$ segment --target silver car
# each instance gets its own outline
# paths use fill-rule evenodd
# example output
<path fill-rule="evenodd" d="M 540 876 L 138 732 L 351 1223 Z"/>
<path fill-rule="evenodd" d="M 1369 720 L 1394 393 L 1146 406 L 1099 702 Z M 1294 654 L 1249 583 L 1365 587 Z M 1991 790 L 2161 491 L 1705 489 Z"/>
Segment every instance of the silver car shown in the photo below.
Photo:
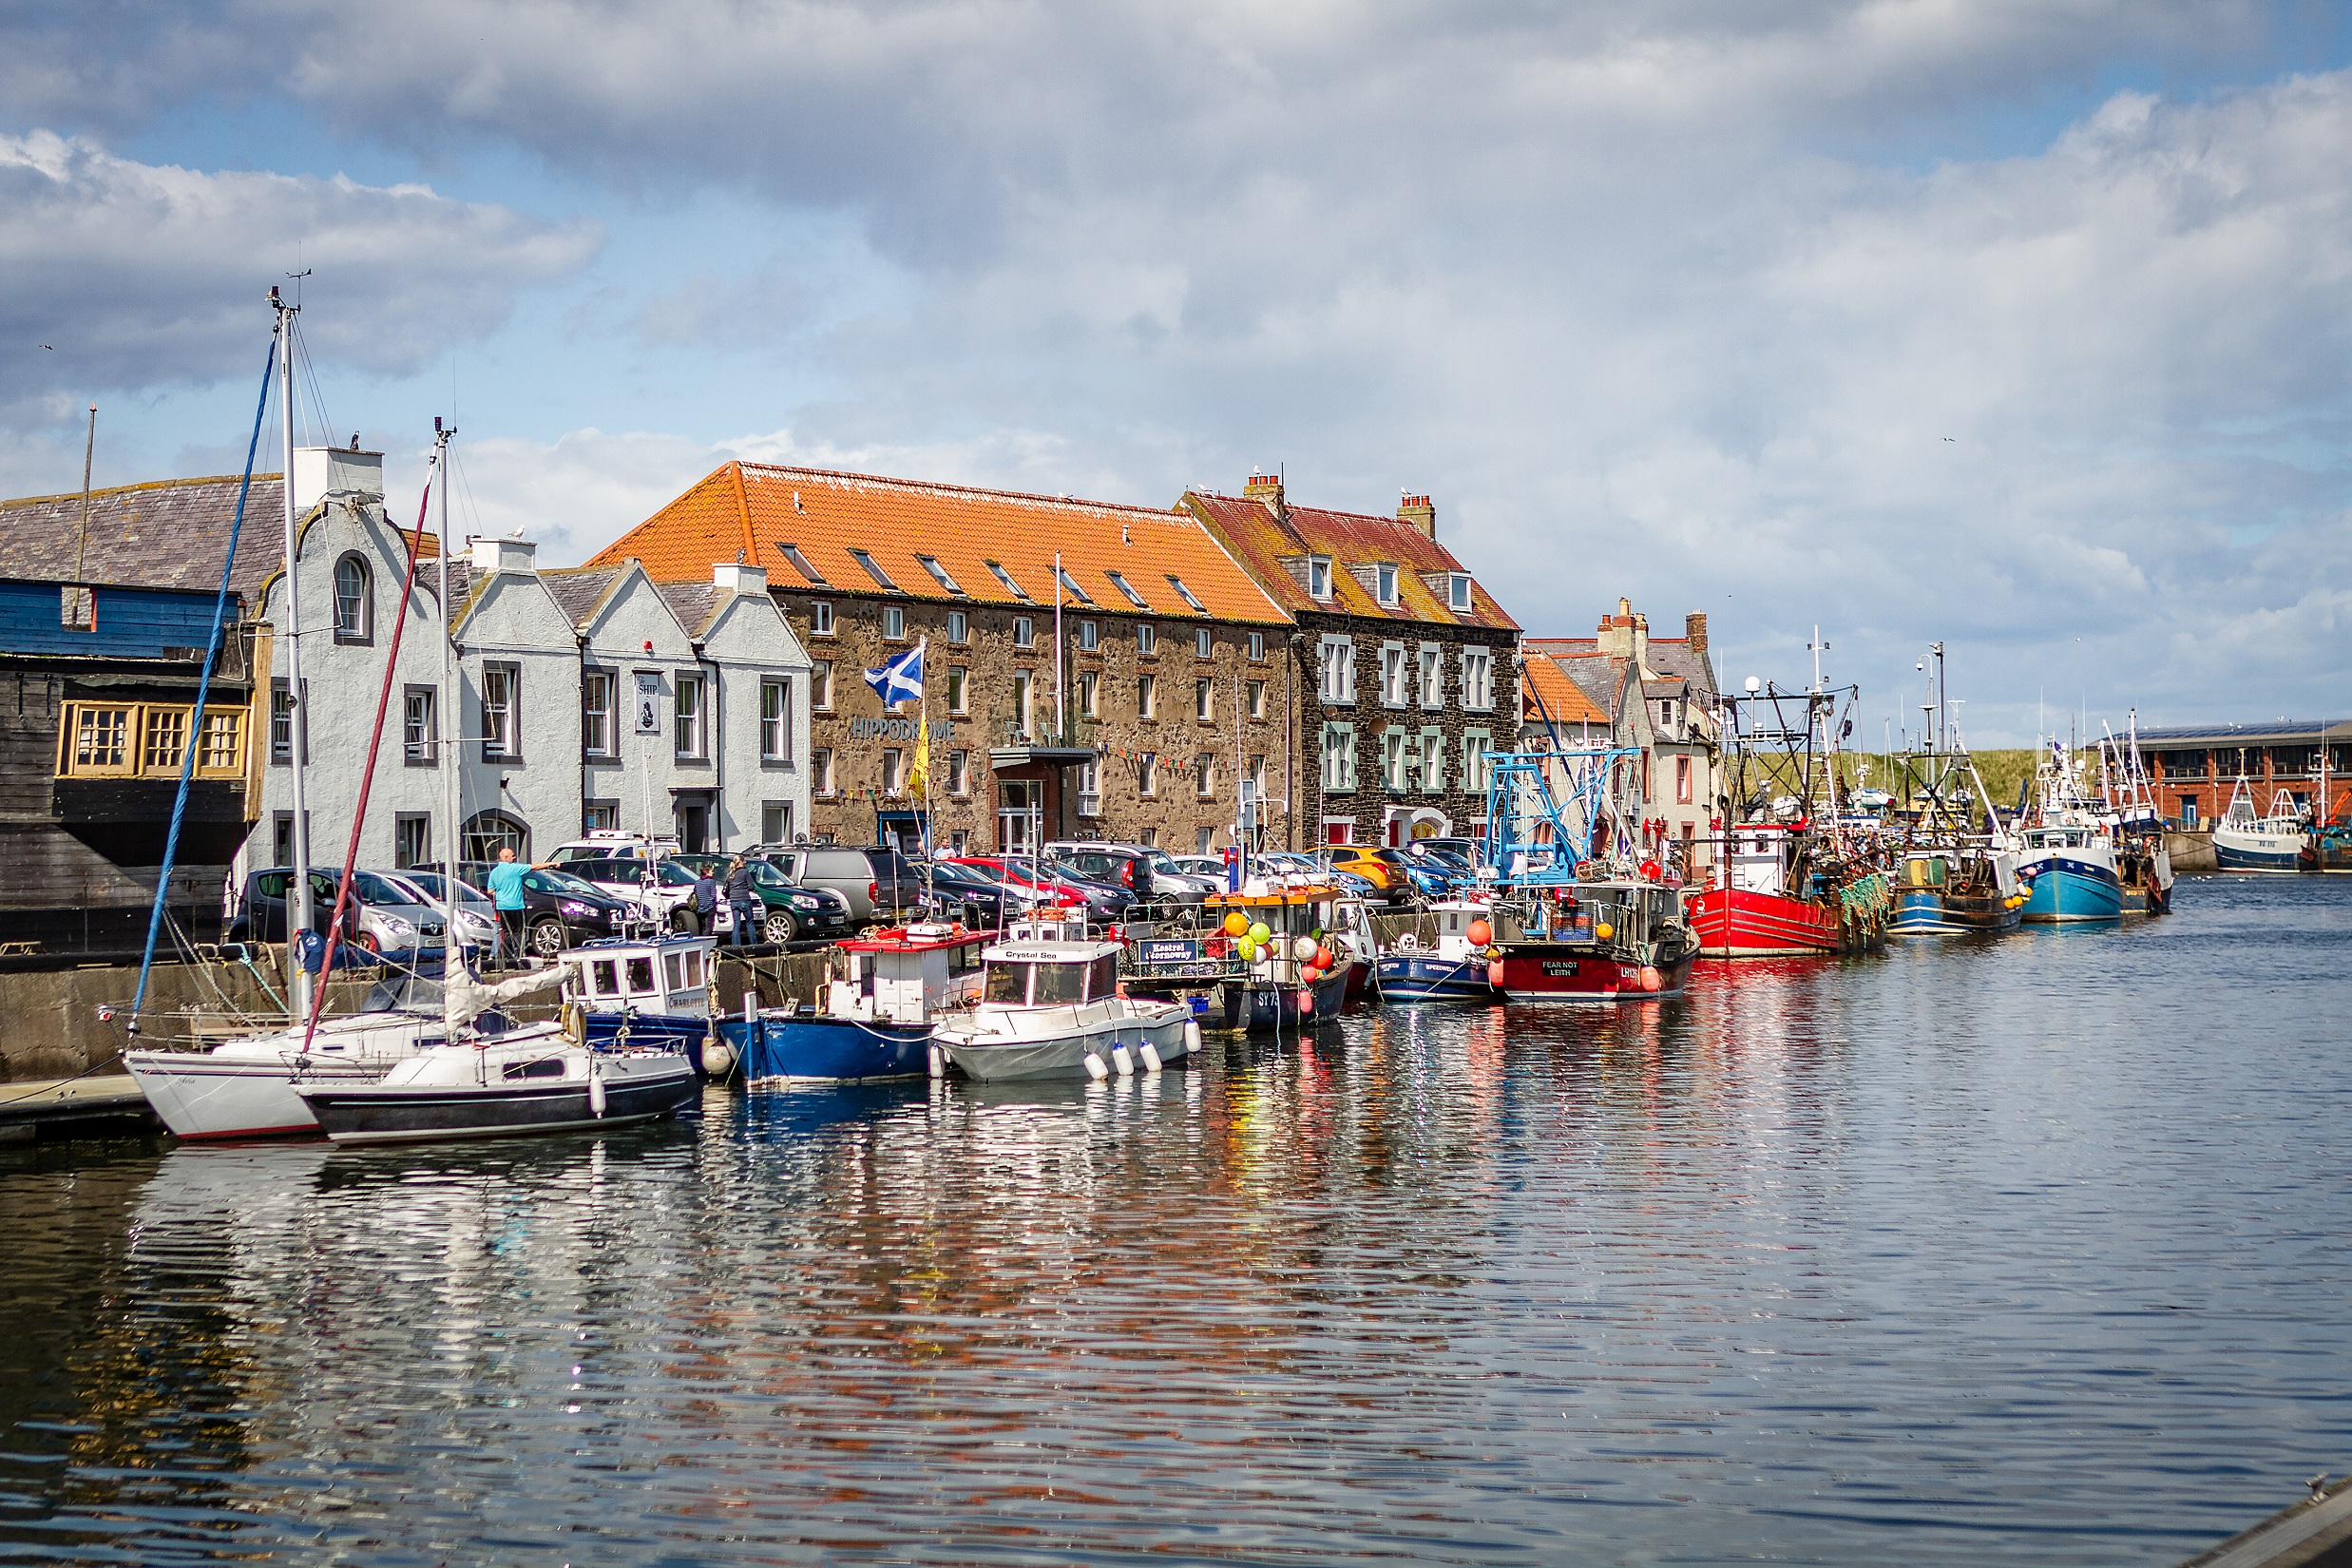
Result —
<path fill-rule="evenodd" d="M 493 904 L 487 893 L 459 879 L 449 889 L 455 894 L 456 939 L 460 947 L 478 947 L 485 958 L 501 958 L 502 933 Z M 444 890 L 440 872 L 422 870 L 366 873 L 407 889 L 418 902 L 438 909 L 443 908 Z"/>

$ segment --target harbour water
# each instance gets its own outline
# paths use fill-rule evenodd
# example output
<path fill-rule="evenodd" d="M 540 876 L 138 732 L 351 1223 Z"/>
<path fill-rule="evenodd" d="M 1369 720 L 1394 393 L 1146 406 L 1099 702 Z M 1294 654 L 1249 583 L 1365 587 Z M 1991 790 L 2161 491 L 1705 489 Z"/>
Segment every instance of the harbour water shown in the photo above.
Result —
<path fill-rule="evenodd" d="M 711 1092 L 697 1121 L 598 1138 L 373 1151 L 76 1144 L 0 1157 L 0 1556 L 60 1562 L 915 1562 L 2170 1563 L 2352 1465 L 2352 1106 L 2344 888 L 2318 877 L 2190 880 L 2164 921 L 1903 945 L 1864 960 L 1702 966 L 1686 1002 L 1615 1009 L 1392 1011 L 1278 1043 L 1215 1047 L 1196 1069 L 1098 1087 L 928 1085 L 790 1093 Z"/>

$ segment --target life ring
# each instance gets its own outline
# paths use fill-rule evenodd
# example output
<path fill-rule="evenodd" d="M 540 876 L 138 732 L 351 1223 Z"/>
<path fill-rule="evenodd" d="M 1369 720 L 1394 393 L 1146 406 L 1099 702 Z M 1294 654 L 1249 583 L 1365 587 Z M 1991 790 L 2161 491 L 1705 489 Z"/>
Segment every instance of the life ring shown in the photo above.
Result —
<path fill-rule="evenodd" d="M 1392 945 L 1395 951 L 1402 953 L 1413 953 L 1419 950 L 1420 945 L 1418 937 L 1415 933 L 1408 931 L 1398 936 Z"/>
<path fill-rule="evenodd" d="M 562 1009 L 561 1022 L 561 1030 L 564 1038 L 576 1045 L 584 1044 L 586 1036 L 586 1023 L 585 1010 L 582 1004 L 575 1002 L 566 1003 Z"/>

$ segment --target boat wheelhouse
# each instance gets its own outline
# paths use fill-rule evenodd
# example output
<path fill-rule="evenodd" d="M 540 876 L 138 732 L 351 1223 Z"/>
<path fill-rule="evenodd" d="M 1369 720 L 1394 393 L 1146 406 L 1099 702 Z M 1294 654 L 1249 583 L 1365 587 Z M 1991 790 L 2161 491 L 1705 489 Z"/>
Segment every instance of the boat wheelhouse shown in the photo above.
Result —
<path fill-rule="evenodd" d="M 1490 908 L 1484 901 L 1448 900 L 1432 904 L 1417 926 L 1428 928 L 1400 932 L 1376 961 L 1376 987 L 1384 1004 L 1499 1001 L 1489 974 L 1493 927 Z"/>
<path fill-rule="evenodd" d="M 1679 890 L 1647 880 L 1609 879 L 1535 889 L 1523 900 L 1497 903 L 1495 947 L 1489 977 L 1509 1002 L 1635 1002 L 1675 997 L 1682 992 L 1698 951 L 1698 940 L 1684 918 Z"/>
<path fill-rule="evenodd" d="M 1946 935 L 2008 931 L 2018 927 L 2027 896 L 2017 874 L 2015 856 L 2004 851 L 1933 847 L 1907 851 L 1895 877 L 1895 902 L 1888 933 L 1898 935 Z"/>
<path fill-rule="evenodd" d="M 2304 851 L 2311 840 L 2298 807 L 2285 790 L 2274 792 L 2269 814 L 2257 818 L 2247 779 L 2240 775 L 2224 816 L 2214 823 L 2211 841 L 2220 870 L 2279 872 L 2301 870 Z"/>
<path fill-rule="evenodd" d="M 2123 889 L 2116 868 L 2113 839 L 2105 827 L 2094 822 L 2079 821 L 2027 828 L 2021 832 L 2017 874 L 2028 894 L 2021 919 L 2030 924 L 2094 924 L 2119 921 L 2123 908 Z"/>
<path fill-rule="evenodd" d="M 761 1009 L 748 995 L 744 1016 L 721 1022 L 718 1037 L 738 1049 L 748 1081 L 853 1082 L 924 1076 L 933 1026 L 943 1015 L 969 1006 L 979 996 L 984 972 L 980 954 L 995 937 L 956 925 L 917 924 L 840 944 L 841 966 L 829 966 L 819 996 L 809 1003 Z"/>
<path fill-rule="evenodd" d="M 982 954 L 986 971 L 980 999 L 972 1007 L 940 1020 L 931 1032 L 943 1062 L 983 1080 L 1085 1075 L 1095 1080 L 1159 1071 L 1165 1063 L 1187 1056 L 1197 1042 L 1198 1026 L 1181 1004 L 1128 997 L 1120 982 L 1120 942 L 1016 940 L 987 947 Z"/>
<path fill-rule="evenodd" d="M 591 941 L 560 953 L 557 963 L 566 970 L 570 995 L 585 1014 L 585 1039 L 590 1045 L 640 1046 L 661 1045 L 686 1053 L 700 1073 L 721 1078 L 734 1069 L 737 1054 L 716 1037 L 712 1023 L 711 985 L 716 959 L 716 940 L 710 937 L 674 935 L 641 940 L 619 938 Z"/>
<path fill-rule="evenodd" d="M 1238 913 L 1252 933 L 1262 925 L 1268 933 L 1262 942 L 1253 938 L 1247 976 L 1221 986 L 1220 1004 L 1212 1013 L 1215 1027 L 1253 1030 L 1312 1026 L 1312 1021 L 1337 1018 L 1348 997 L 1351 966 L 1327 940 L 1348 893 L 1339 886 L 1300 878 L 1251 881 L 1241 890 L 1211 894 L 1203 903 L 1204 918 L 1221 921 Z M 1333 959 L 1329 967 L 1321 961 L 1326 952 Z"/>

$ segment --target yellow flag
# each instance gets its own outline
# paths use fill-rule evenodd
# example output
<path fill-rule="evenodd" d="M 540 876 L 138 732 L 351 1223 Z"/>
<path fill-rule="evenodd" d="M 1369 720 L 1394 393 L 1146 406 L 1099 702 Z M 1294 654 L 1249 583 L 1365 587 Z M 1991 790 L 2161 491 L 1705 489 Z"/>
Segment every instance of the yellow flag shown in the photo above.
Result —
<path fill-rule="evenodd" d="M 928 726 L 927 720 L 919 722 L 918 738 L 907 785 L 909 794 L 921 793 L 927 784 L 928 760 Z"/>

